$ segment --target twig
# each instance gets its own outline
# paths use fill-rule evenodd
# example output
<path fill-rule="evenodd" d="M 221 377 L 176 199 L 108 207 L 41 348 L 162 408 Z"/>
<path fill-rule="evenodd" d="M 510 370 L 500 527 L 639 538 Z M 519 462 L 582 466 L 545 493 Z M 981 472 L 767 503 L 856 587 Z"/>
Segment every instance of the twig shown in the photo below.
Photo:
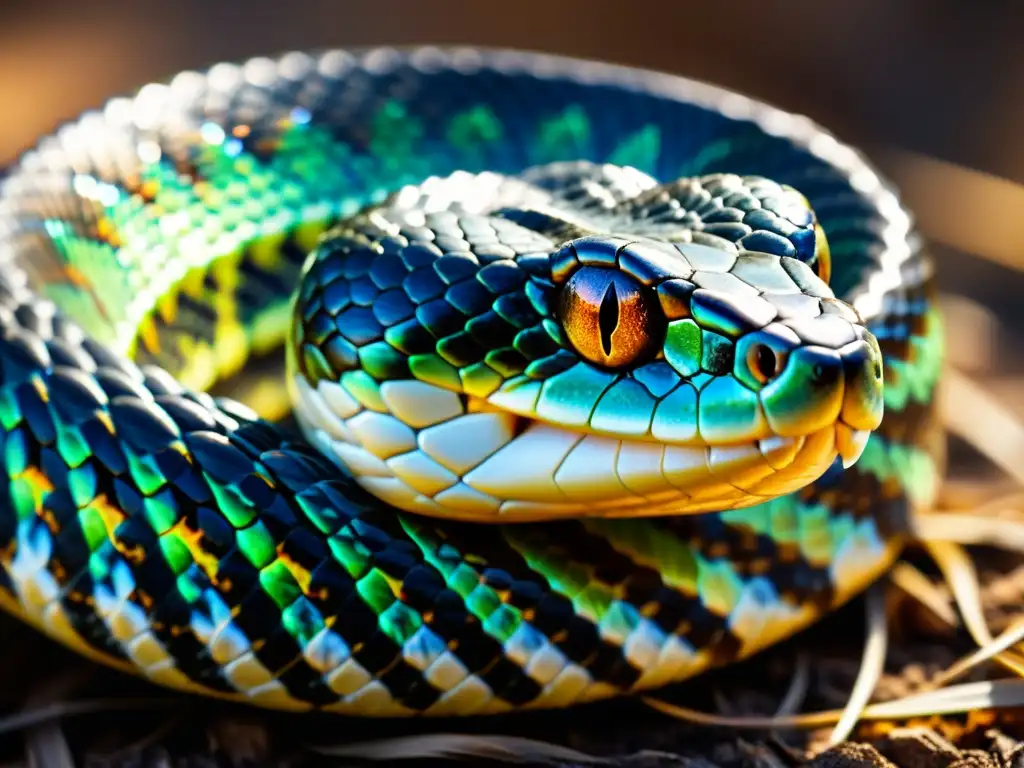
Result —
<path fill-rule="evenodd" d="M 830 737 L 830 743 L 835 744 L 846 739 L 853 730 L 872 695 L 883 672 L 886 654 L 888 636 L 886 622 L 884 595 L 880 584 L 875 584 L 867 592 L 865 603 L 867 623 L 867 638 L 858 675 L 843 712 Z"/>

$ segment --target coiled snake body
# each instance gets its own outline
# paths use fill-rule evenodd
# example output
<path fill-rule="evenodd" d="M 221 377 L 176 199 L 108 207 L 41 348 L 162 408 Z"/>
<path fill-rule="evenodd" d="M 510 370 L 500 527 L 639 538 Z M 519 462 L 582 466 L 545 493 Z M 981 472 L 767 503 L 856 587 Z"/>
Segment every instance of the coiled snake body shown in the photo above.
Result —
<path fill-rule="evenodd" d="M 654 688 L 742 658 L 800 629 L 857 593 L 893 563 L 914 508 L 931 503 L 942 469 L 941 436 L 931 407 L 941 359 L 939 327 L 931 300 L 932 269 L 895 194 L 858 155 L 809 122 L 727 92 L 674 77 L 587 62 L 499 51 L 415 49 L 286 56 L 186 73 L 81 117 L 27 152 L 4 183 L 0 200 L 0 595 L 4 607 L 73 649 L 169 686 L 286 709 L 314 708 L 357 715 L 478 714 L 570 704 Z M 206 392 L 246 367 L 248 407 Z M 287 376 L 274 363 L 286 348 Z"/>

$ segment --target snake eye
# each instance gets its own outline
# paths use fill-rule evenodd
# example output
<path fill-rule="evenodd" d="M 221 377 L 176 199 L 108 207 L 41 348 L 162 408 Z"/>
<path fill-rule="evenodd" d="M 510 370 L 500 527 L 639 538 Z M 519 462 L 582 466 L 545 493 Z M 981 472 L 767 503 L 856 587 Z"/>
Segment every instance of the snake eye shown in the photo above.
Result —
<path fill-rule="evenodd" d="M 753 377 L 762 384 L 767 383 L 778 375 L 784 366 L 782 357 L 768 345 L 760 343 L 754 343 L 749 346 L 747 352 L 747 367 Z"/>
<path fill-rule="evenodd" d="M 559 313 L 562 325 L 571 344 L 588 361 L 609 368 L 619 368 L 630 364 L 651 353 L 664 331 L 664 322 L 657 308 L 655 299 L 635 280 L 617 269 L 586 266 L 578 269 L 562 288 L 559 304 Z"/>

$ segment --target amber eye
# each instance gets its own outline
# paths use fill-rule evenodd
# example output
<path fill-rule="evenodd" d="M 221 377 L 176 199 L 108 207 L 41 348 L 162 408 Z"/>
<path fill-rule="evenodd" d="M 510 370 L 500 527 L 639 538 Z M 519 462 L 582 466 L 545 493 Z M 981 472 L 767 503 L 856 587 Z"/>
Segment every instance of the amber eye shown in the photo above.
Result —
<path fill-rule="evenodd" d="M 663 324 L 655 302 L 635 280 L 616 269 L 587 266 L 577 270 L 562 289 L 559 310 L 562 325 L 573 347 L 587 360 L 606 368 L 621 368 L 652 352 L 663 332 Z"/>

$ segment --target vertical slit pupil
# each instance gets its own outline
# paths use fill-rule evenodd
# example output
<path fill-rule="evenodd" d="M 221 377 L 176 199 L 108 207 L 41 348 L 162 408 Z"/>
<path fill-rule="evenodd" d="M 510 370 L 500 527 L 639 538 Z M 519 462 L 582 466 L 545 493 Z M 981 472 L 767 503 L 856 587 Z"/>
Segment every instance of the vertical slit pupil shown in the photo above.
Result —
<path fill-rule="evenodd" d="M 599 325 L 601 333 L 602 348 L 606 356 L 610 356 L 612 351 L 612 336 L 619 322 L 619 305 L 616 289 L 614 282 L 610 282 L 603 297 L 599 312 Z"/>

